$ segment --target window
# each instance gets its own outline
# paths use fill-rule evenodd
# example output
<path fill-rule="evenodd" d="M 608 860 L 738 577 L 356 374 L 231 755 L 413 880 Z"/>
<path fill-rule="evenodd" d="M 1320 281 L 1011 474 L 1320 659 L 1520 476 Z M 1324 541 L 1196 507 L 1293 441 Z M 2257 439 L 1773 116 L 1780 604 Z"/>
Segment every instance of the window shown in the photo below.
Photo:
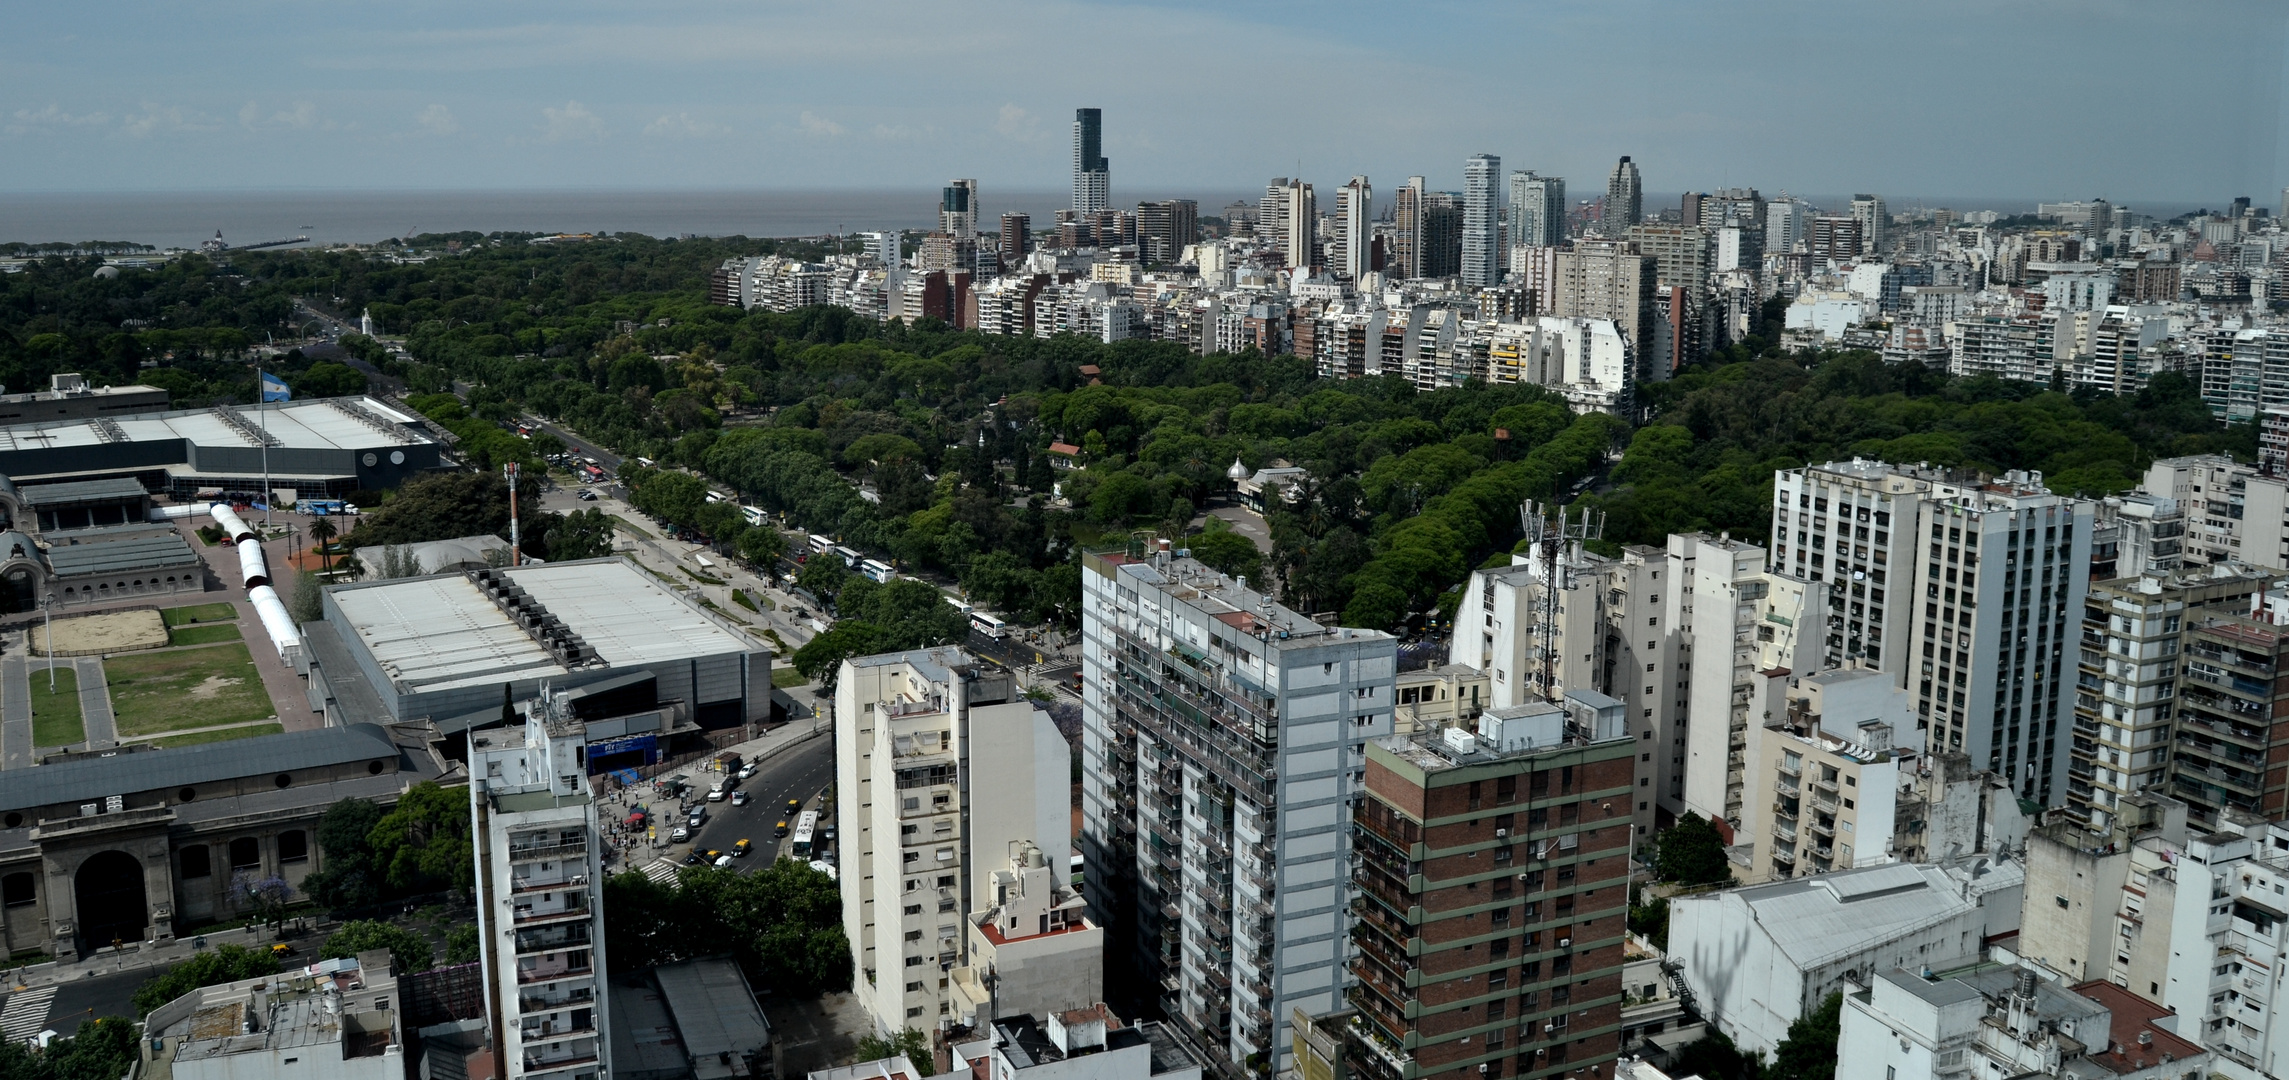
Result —
<path fill-rule="evenodd" d="M 15 907 L 30 905 L 36 901 L 36 885 L 34 875 L 30 873 L 16 873 L 0 878 L 0 906 Z"/>
<path fill-rule="evenodd" d="M 304 862 L 308 860 L 309 855 L 307 834 L 298 830 L 292 830 L 280 834 L 277 839 L 280 863 Z"/>
<path fill-rule="evenodd" d="M 183 849 L 181 853 L 181 873 L 185 879 L 209 877 L 211 873 L 210 849 L 203 845 L 193 845 Z"/>
<path fill-rule="evenodd" d="M 232 841 L 229 846 L 230 867 L 234 870 L 249 869 L 259 869 L 262 863 L 258 839 L 251 837 L 242 837 Z"/>

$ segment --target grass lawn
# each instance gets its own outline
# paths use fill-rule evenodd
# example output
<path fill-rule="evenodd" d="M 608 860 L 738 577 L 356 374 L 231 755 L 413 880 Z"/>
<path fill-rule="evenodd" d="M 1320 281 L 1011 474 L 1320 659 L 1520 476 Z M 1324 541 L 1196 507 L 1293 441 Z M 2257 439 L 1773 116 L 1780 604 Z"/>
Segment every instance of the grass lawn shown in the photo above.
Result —
<path fill-rule="evenodd" d="M 772 670 L 772 685 L 778 689 L 787 689 L 805 685 L 808 681 L 794 667 L 777 667 Z"/>
<path fill-rule="evenodd" d="M 36 747 L 57 747 L 78 744 L 86 740 L 75 669 L 66 662 L 54 668 L 54 689 L 51 695 L 49 678 L 44 666 L 34 666 L 29 677 L 33 711 L 33 742 Z"/>
<path fill-rule="evenodd" d="M 118 730 L 121 738 L 176 730 L 273 720 L 277 714 L 244 643 L 232 643 L 173 651 L 137 654 L 108 659 L 105 663 Z"/>
<path fill-rule="evenodd" d="M 211 622 L 234 622 L 238 617 L 237 609 L 231 603 L 205 603 L 164 609 L 160 612 L 166 625 L 172 627 L 190 623 Z"/>
<path fill-rule="evenodd" d="M 282 733 L 283 727 L 282 723 L 263 723 L 147 740 L 152 744 L 161 747 L 174 747 L 233 740 Z"/>
<path fill-rule="evenodd" d="M 170 630 L 170 646 L 200 645 L 243 640 L 243 635 L 234 623 L 216 623 L 206 625 L 177 627 Z"/>

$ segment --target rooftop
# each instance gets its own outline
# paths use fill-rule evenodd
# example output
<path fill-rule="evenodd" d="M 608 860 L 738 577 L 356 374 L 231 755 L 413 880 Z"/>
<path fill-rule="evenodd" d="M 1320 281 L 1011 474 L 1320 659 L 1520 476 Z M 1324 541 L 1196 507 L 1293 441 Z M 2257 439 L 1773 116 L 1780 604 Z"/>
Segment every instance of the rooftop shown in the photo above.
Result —
<path fill-rule="evenodd" d="M 107 757 L 82 757 L 9 773 L 7 784 L 0 784 L 0 811 L 25 810 L 60 804 L 100 802 L 107 796 L 181 787 L 268 773 L 283 773 L 368 760 L 396 762 L 401 751 L 382 728 L 371 723 L 346 726 L 276 734 L 235 741 L 122 753 Z"/>
<path fill-rule="evenodd" d="M 90 502 L 104 502 L 149 498 L 149 493 L 140 482 L 131 478 L 109 479 L 26 485 L 19 490 L 26 507 L 67 505 Z"/>
<path fill-rule="evenodd" d="M 692 960 L 658 967 L 653 972 L 675 1024 L 692 1059 L 712 1061 L 726 1052 L 738 1058 L 768 1045 L 771 1031 L 738 965 L 724 956 Z"/>
<path fill-rule="evenodd" d="M 197 565 L 199 557 L 176 530 L 168 526 L 131 525 L 74 533 L 74 539 L 86 542 L 51 544 L 46 550 L 48 565 L 60 576 L 148 570 L 156 567 Z"/>
<path fill-rule="evenodd" d="M 2074 991 L 2110 1010 L 2110 1047 L 2091 1049 L 2086 1058 L 2118 1074 L 2138 1072 L 2169 1061 L 2186 1061 L 2208 1052 L 2160 1025 L 2164 1018 L 2176 1019 L 2171 1011 L 2140 998 L 2123 988 L 2100 979 L 2075 986 Z"/>
<path fill-rule="evenodd" d="M 2016 863 L 1996 863 L 1982 857 L 1966 869 L 1947 870 L 1924 864 L 1885 864 L 1736 889 L 1707 898 L 1688 898 L 1691 903 L 1737 897 L 1778 949 L 1801 968 L 1810 968 L 1872 948 L 1923 927 L 1949 919 L 1977 903 L 1964 895 L 1964 885 L 1973 881 L 1989 882 L 1981 890 L 2023 882 L 2024 872 Z"/>
<path fill-rule="evenodd" d="M 1189 558 L 1178 558 L 1164 551 L 1153 557 L 1137 557 L 1122 553 L 1092 554 L 1117 575 L 1126 576 L 1275 648 L 1307 648 L 1345 641 L 1396 641 L 1389 633 L 1373 630 L 1323 626 L 1266 595 Z"/>
<path fill-rule="evenodd" d="M 566 676 L 570 671 L 526 629 L 497 606 L 468 575 L 452 574 L 336 586 L 328 591 L 346 623 L 340 629 L 362 642 L 400 693 Z M 727 653 L 758 651 L 763 646 L 705 613 L 624 558 L 616 558 L 520 567 L 498 571 L 593 650 L 598 658 L 613 667 L 670 662 Z"/>
<path fill-rule="evenodd" d="M 228 414 L 250 430 L 266 432 L 278 447 L 329 450 L 380 449 L 434 441 L 420 432 L 417 420 L 369 396 L 280 403 L 259 409 L 232 406 Z M 17 425 L 0 430 L 0 451 L 101 445 L 106 443 L 181 440 L 204 446 L 255 446 L 239 428 L 211 407 L 124 415 L 92 420 L 67 420 Z"/>

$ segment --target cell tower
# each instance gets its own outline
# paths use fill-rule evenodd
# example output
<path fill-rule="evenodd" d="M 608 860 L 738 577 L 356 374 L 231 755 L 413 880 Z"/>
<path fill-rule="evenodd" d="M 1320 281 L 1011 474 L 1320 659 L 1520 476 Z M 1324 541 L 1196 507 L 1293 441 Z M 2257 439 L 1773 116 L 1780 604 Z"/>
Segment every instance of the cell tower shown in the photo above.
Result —
<path fill-rule="evenodd" d="M 1605 513 L 1587 508 L 1570 512 L 1565 507 L 1528 500 L 1521 505 L 1521 522 L 1532 558 L 1540 564 L 1542 581 L 1536 635 L 1542 665 L 1538 678 L 1542 696 L 1555 704 L 1562 704 L 1558 679 L 1557 617 L 1562 594 L 1570 589 L 1575 565 L 1579 564 L 1584 541 L 1602 539 Z"/>

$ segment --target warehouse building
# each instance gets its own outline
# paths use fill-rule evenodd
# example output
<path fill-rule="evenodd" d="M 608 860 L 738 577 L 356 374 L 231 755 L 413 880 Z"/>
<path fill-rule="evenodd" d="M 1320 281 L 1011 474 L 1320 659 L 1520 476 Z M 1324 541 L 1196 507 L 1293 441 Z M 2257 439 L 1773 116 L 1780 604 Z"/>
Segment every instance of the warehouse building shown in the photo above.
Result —
<path fill-rule="evenodd" d="M 444 721 L 502 707 L 504 690 L 519 702 L 551 692 L 588 688 L 639 672 L 653 676 L 649 696 L 672 715 L 668 730 L 688 723 L 712 729 L 766 721 L 772 705 L 769 646 L 675 592 L 622 557 L 340 585 L 324 590 L 324 621 L 304 624 L 312 703 L 335 723 L 367 719 Z"/>
<path fill-rule="evenodd" d="M 18 481 L 133 478 L 150 490 L 182 497 L 262 492 L 266 474 L 272 490 L 287 490 L 300 497 L 342 497 L 354 491 L 389 489 L 420 472 L 441 467 L 441 444 L 423 430 L 418 419 L 370 397 L 343 397 L 274 404 L 262 407 L 226 406 L 14 423 L 0 429 L 0 472 Z"/>

